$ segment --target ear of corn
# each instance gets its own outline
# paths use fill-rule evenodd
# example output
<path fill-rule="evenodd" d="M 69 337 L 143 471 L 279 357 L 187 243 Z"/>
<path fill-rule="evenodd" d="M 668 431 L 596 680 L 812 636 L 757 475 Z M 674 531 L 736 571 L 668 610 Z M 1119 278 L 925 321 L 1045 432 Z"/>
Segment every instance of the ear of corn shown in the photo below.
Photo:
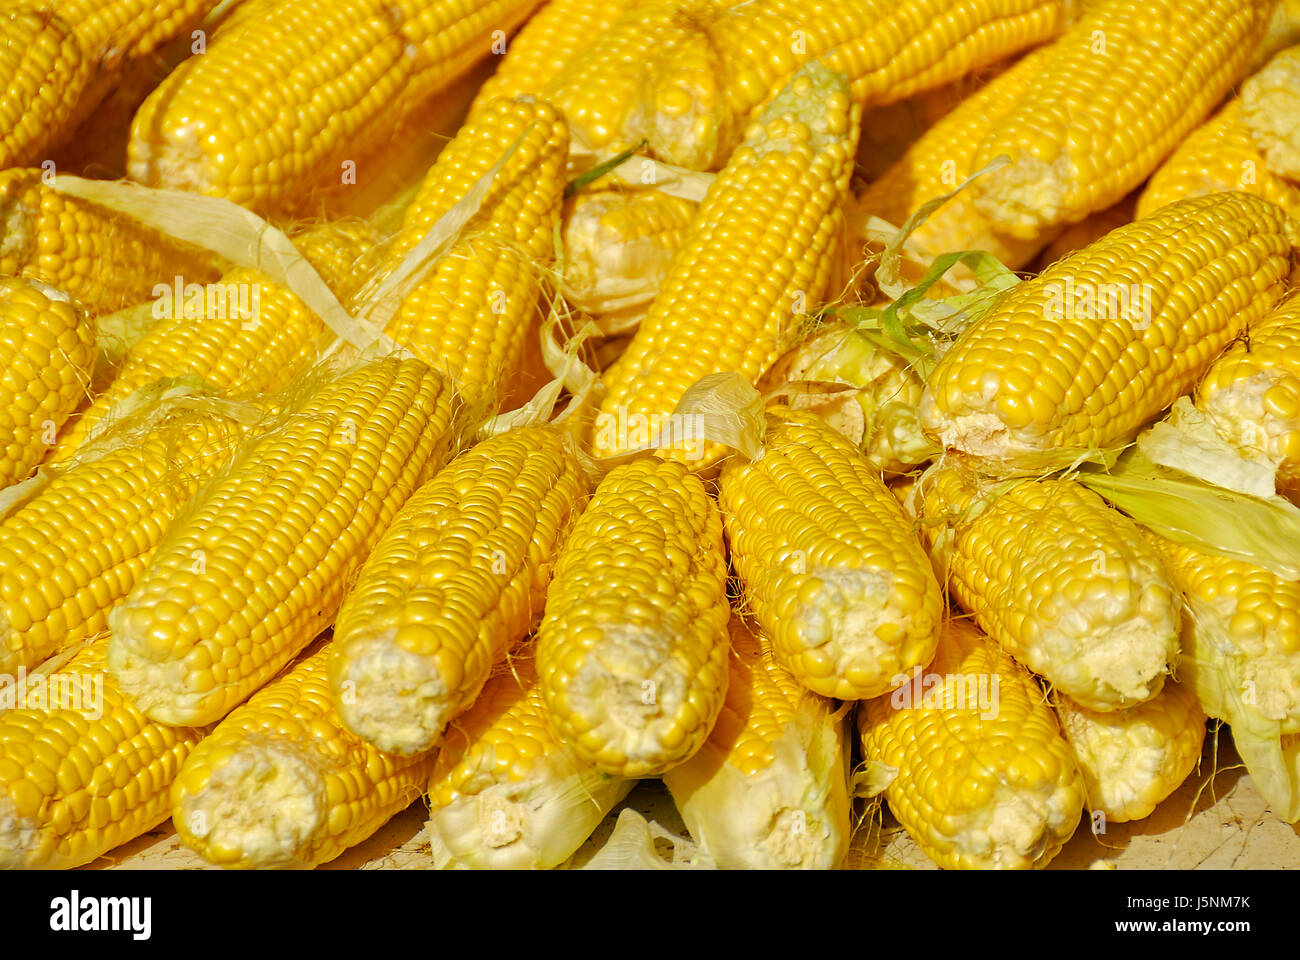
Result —
<path fill-rule="evenodd" d="M 104 313 L 141 303 L 154 296 L 156 284 L 182 277 L 184 282 L 204 283 L 218 277 L 209 254 L 173 240 L 133 219 L 46 186 L 40 169 L 21 168 L 0 171 L 0 212 L 6 229 L 0 241 L 0 273 L 37 279 L 63 290 L 91 312 Z"/>
<path fill-rule="evenodd" d="M 112 611 L 109 664 L 118 680 L 146 714 L 167 723 L 209 723 L 219 719 L 267 681 L 329 625 L 364 559 L 410 494 L 448 456 L 451 403 L 445 383 L 419 360 L 373 360 L 353 372 L 328 380 L 287 415 L 284 424 L 251 443 L 226 473 L 205 489 L 155 553 L 127 601 Z"/>
<path fill-rule="evenodd" d="M 1062 695 L 1055 706 L 1064 732 L 1077 757 L 1087 790 L 1087 806 L 1095 815 L 1100 811 L 1110 823 L 1144 819 L 1179 787 L 1198 763 L 1205 735 L 1205 716 L 1192 691 L 1180 684 L 1168 682 L 1154 699 L 1124 710 L 1101 713 L 1083 708 Z"/>
<path fill-rule="evenodd" d="M 1140 196 L 1136 211 L 1137 217 L 1143 217 L 1160 208 L 1183 198 L 1237 190 L 1260 196 L 1280 206 L 1292 217 L 1300 217 L 1300 188 L 1271 171 L 1241 120 L 1241 99 L 1233 98 L 1209 120 L 1190 134 L 1154 174 Z"/>
<path fill-rule="evenodd" d="M 97 350 L 95 324 L 84 312 L 77 309 L 63 292 L 36 281 L 8 278 L 0 280 L 0 395 L 0 488 L 23 480 L 44 457 L 59 428 L 88 393 Z"/>
<path fill-rule="evenodd" d="M 471 119 L 485 106 L 498 97 L 515 98 L 524 95 L 543 96 L 556 77 L 632 7 L 632 0 L 548 0 L 512 38 L 494 73 L 481 87 L 470 109 Z"/>
<path fill-rule="evenodd" d="M 704 860 L 723 869 L 834 869 L 846 854 L 851 829 L 848 790 L 848 749 L 841 715 L 834 710 L 834 704 L 802 689 L 793 676 L 778 664 L 769 645 L 752 634 L 739 619 L 732 618 L 730 676 L 725 704 L 704 746 L 690 760 L 666 772 L 663 778 Z"/>
<path fill-rule="evenodd" d="M 482 109 L 475 120 L 463 127 L 426 176 L 404 216 L 403 229 L 377 271 L 382 275 L 396 266 L 439 218 L 452 208 L 489 169 L 519 143 L 494 178 L 478 214 L 467 223 L 455 245 L 426 272 L 418 285 L 397 307 L 384 332 L 436 368 L 447 373 L 466 402 L 474 404 L 488 396 L 520 363 L 526 338 L 537 315 L 540 274 L 551 257 L 562 202 L 563 172 L 568 145 L 566 124 L 548 104 L 523 100 L 497 100 Z"/>
<path fill-rule="evenodd" d="M 1137 525 L 1108 506 L 1098 495 L 1069 480 L 1020 481 L 987 489 L 958 469 L 940 466 L 924 476 L 918 488 L 922 527 L 931 544 L 936 568 L 955 598 L 989 636 L 1026 666 L 1050 680 L 1057 689 L 1090 708 L 1108 712 L 1155 697 L 1177 655 L 1180 614 L 1179 598 L 1158 556 L 1142 542 Z"/>
<path fill-rule="evenodd" d="M 967 330 L 934 367 L 921 404 L 922 425 L 948 447 L 1011 464 L 1030 464 L 1047 448 L 1105 446 L 1124 439 L 1193 386 L 1224 346 L 1270 311 L 1282 295 L 1290 268 L 1290 239 L 1294 226 L 1281 209 L 1258 197 L 1236 192 L 1182 200 L 1125 226 L 1001 295 Z"/>
<path fill-rule="evenodd" d="M 430 816 L 427 829 L 435 866 L 480 869 L 547 869 L 558 866 L 579 849 L 610 810 L 630 791 L 635 781 L 603 773 L 586 763 L 555 733 L 548 722 L 533 659 L 523 656 L 514 658 L 489 681 L 471 708 L 449 727 L 428 785 Z"/>
<path fill-rule="evenodd" d="M 422 794 L 434 761 L 432 752 L 405 759 L 381 752 L 345 729 L 332 704 L 327 673 L 328 645 L 297 664 L 231 713 L 187 759 L 171 791 L 173 821 L 183 842 L 213 863 L 232 868 L 309 867 L 330 861 L 366 838 Z"/>
<path fill-rule="evenodd" d="M 947 869 L 1041 868 L 1058 853 L 1077 827 L 1084 803 L 1085 787 L 1072 752 L 1035 679 L 990 640 L 961 620 L 947 623 L 934 663 L 908 686 L 861 705 L 857 717 L 868 782 L 884 792 L 892 812 L 927 855 Z"/>
<path fill-rule="evenodd" d="M 403 115 L 449 84 L 490 53 L 494 31 L 509 31 L 531 12 L 538 0 L 458 0 L 337 2 L 333 0 L 278 0 L 258 5 L 256 12 L 234 18 L 215 34 L 205 54 L 187 59 L 168 76 L 137 113 L 128 147 L 129 175 L 142 183 L 221 196 L 265 214 L 289 215 L 304 210 L 314 189 L 329 181 L 341 183 L 347 161 L 358 164 L 386 145 Z"/>
<path fill-rule="evenodd" d="M 671 413 L 687 389 L 706 374 L 736 370 L 754 383 L 790 344 L 799 314 L 816 310 L 829 280 L 830 252 L 842 224 L 842 203 L 847 194 L 856 140 L 857 109 L 851 106 L 842 79 L 815 65 L 800 73 L 751 126 L 744 142 L 712 184 L 692 226 L 689 241 L 676 258 L 661 291 L 622 357 L 603 377 L 608 390 L 597 419 L 593 450 L 602 457 L 633 445 L 613 428 L 621 417 L 661 417 Z"/>
<path fill-rule="evenodd" d="M 1300 79 L 1300 46 L 1292 46 L 1274 56 L 1267 64 L 1244 83 L 1241 90 L 1241 120 L 1273 173 L 1295 180 L 1300 178 L 1300 139 L 1295 128 L 1295 114 L 1300 105 L 1296 89 Z"/>
<path fill-rule="evenodd" d="M 1232 344 L 1212 366 L 1196 390 L 1196 405 L 1209 416 L 1217 432 L 1247 458 L 1259 460 L 1277 468 L 1277 481 L 1279 488 L 1294 488 L 1300 481 L 1300 298 L 1290 297 L 1259 324 L 1248 329 L 1246 337 Z"/>
<path fill-rule="evenodd" d="M 247 429 L 221 407 L 187 410 L 179 405 L 160 408 L 108 435 L 74 462 L 60 465 L 30 497 L 20 498 L 0 520 L 0 673 L 12 674 L 18 667 L 33 667 L 64 647 L 103 631 L 110 609 L 132 590 L 157 544 L 183 505 L 235 452 Z"/>
<path fill-rule="evenodd" d="M 719 503 L 724 516 L 732 563 L 756 618 L 771 641 L 775 656 L 804 686 L 820 694 L 843 699 L 861 699 L 879 695 L 896 686 L 910 669 L 927 664 L 934 654 L 943 613 L 943 597 L 924 552 L 898 502 L 852 444 L 811 414 L 775 407 L 769 413 L 762 456 L 751 464 L 735 458 L 724 466 L 719 482 Z"/>
<path fill-rule="evenodd" d="M 339 615 L 330 667 L 335 699 L 346 727 L 382 749 L 408 754 L 434 746 L 447 723 L 472 704 L 496 665 L 538 624 L 555 558 L 584 504 L 587 484 L 568 437 L 551 427 L 522 428 L 484 441 L 454 461 L 409 500 L 372 554 Z"/>
<path fill-rule="evenodd" d="M 85 864 L 167 820 L 170 810 L 167 794 L 184 761 L 208 730 L 161 725 L 146 718 L 108 675 L 104 664 L 106 640 L 99 638 L 50 673 L 26 676 L 23 691 L 13 684 L 0 688 L 0 868 L 71 868 Z"/>
<path fill-rule="evenodd" d="M 1193 4 L 1175 0 L 1102 0 L 1086 8 L 1083 17 L 1063 36 L 1024 93 L 981 142 L 975 160 L 976 169 L 1005 153 L 1013 162 L 972 185 L 976 207 L 1004 231 L 1030 238 L 1053 226 L 1063 226 L 1114 204 L 1140 184 L 1190 131 L 1203 121 L 1244 72 L 1256 44 L 1264 37 L 1276 0 L 1206 0 Z"/>
<path fill-rule="evenodd" d="M 50 458 L 56 461 L 71 456 L 95 427 L 132 393 L 159 380 L 190 375 L 219 390 L 242 394 L 274 393 L 284 388 L 315 359 L 332 336 L 312 310 L 285 287 L 257 271 L 240 267 L 227 272 L 215 285 L 165 284 L 166 292 L 154 305 L 158 321 L 133 345 L 111 381 L 61 434 Z M 352 265 L 365 249 L 370 231 L 350 225 L 326 225 L 313 229 L 297 241 L 303 254 L 339 296 L 353 285 Z"/>
<path fill-rule="evenodd" d="M 199 21 L 218 4 L 218 0 L 58 0 L 54 5 L 58 15 L 70 23 L 83 49 L 89 52 L 100 68 L 111 67 L 124 60 L 135 60 L 153 52 L 165 42 Z"/>
<path fill-rule="evenodd" d="M 720 711 L 727 687 L 728 615 L 721 517 L 701 481 L 679 464 L 650 458 L 615 467 L 600 483 L 559 556 L 538 637 L 538 671 L 547 713 L 558 734 L 585 760 L 612 776 L 653 777 L 690 757 L 702 744 Z"/>

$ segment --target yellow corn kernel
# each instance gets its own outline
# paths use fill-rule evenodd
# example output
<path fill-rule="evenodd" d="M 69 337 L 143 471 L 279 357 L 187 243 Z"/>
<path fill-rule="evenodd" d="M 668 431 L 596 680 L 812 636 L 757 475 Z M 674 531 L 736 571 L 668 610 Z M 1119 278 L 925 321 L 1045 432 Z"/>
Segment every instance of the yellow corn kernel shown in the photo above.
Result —
<path fill-rule="evenodd" d="M 209 723 L 220 719 L 278 672 L 332 622 L 345 593 L 364 560 L 407 498 L 447 458 L 451 401 L 446 383 L 419 360 L 383 359 L 326 381 L 285 414 L 284 422 L 250 444 L 216 482 L 209 484 L 151 558 L 129 598 L 112 612 L 109 663 L 117 679 L 147 715 L 166 723 Z"/>
<path fill-rule="evenodd" d="M 1145 180 L 1159 164 L 1208 115 L 1246 69 L 1253 49 L 1264 36 L 1277 0 L 1111 0 L 1100 0 L 1085 7 L 1084 16 L 1058 41 L 1036 77 L 980 143 L 974 162 L 976 169 L 1005 154 L 1012 163 L 979 179 L 972 187 L 975 207 L 1003 231 L 1029 239 L 1054 226 L 1065 226 L 1116 203 Z"/>
<path fill-rule="evenodd" d="M 824 696 L 855 700 L 876 696 L 898 685 L 912 668 L 925 665 L 933 657 L 943 613 L 943 597 L 925 554 L 903 510 L 862 455 L 845 438 L 811 414 L 778 407 L 770 409 L 762 456 L 751 463 L 735 457 L 722 468 L 718 493 L 734 570 L 742 581 L 744 593 L 779 662 L 806 687 Z"/>
<path fill-rule="evenodd" d="M 721 519 L 702 482 L 680 464 L 650 458 L 615 467 L 599 485 L 560 553 L 538 636 L 538 670 L 546 711 L 557 733 L 585 760 L 612 776 L 653 777 L 690 757 L 701 746 L 721 709 L 727 686 L 727 605 Z"/>
<path fill-rule="evenodd" d="M 170 814 L 168 791 L 183 762 L 208 730 L 162 725 L 146 718 L 108 675 L 105 664 L 106 639 L 99 638 L 47 674 L 26 675 L 24 691 L 14 682 L 0 688 L 0 757 L 20 761 L 11 765 L 0 761 L 0 868 L 72 868 L 86 863 L 164 822 Z"/>
<path fill-rule="evenodd" d="M 1241 122 L 1262 154 L 1270 172 L 1293 180 L 1300 179 L 1300 139 L 1297 135 L 1293 118 L 1297 103 L 1295 88 L 1300 76 L 1300 46 L 1293 46 L 1275 55 L 1264 67 L 1248 79 L 1241 88 Z"/>
<path fill-rule="evenodd" d="M 862 705 L 857 714 L 862 753 L 874 791 L 883 791 L 893 813 L 918 845 L 936 863 L 947 869 L 1024 869 L 1045 867 L 1075 831 L 1084 805 L 1085 786 L 1072 751 L 1034 677 L 965 621 L 952 620 L 945 626 L 938 653 L 929 670 L 908 685 Z"/>
<path fill-rule="evenodd" d="M 1248 194 L 1233 192 L 1181 200 L 1121 228 L 1002 294 L 963 334 L 931 372 L 920 410 L 923 427 L 946 446 L 1010 465 L 1032 466 L 1048 449 L 1102 447 L 1124 440 L 1180 396 L 1190 391 L 1221 349 L 1271 310 L 1284 292 L 1295 225 L 1275 204 Z"/>
<path fill-rule="evenodd" d="M 724 707 L 704 746 L 690 760 L 666 772 L 663 778 L 693 839 L 700 845 L 701 862 L 724 869 L 833 869 L 842 862 L 851 832 L 848 790 L 848 751 L 842 716 L 833 703 L 806 691 L 776 660 L 768 643 L 754 636 L 737 617 L 731 623 L 730 679 Z"/>
<path fill-rule="evenodd" d="M 342 724 L 331 701 L 327 672 L 328 644 L 271 683 L 230 714 L 187 759 L 171 790 L 173 822 L 182 841 L 207 859 L 228 868 L 310 867 L 327 862 L 364 840 L 423 793 L 434 759 L 432 752 L 405 758 L 381 752 L 349 732 Z"/>
<path fill-rule="evenodd" d="M 347 728 L 381 749 L 408 755 L 436 745 L 446 724 L 472 704 L 496 665 L 534 628 L 540 618 L 554 561 L 585 501 L 586 481 L 568 437 L 551 427 L 522 428 L 484 441 L 451 463 L 407 502 L 375 549 L 339 614 L 329 672 L 336 702 Z"/>
<path fill-rule="evenodd" d="M 1178 652 L 1181 603 L 1159 557 L 1142 542 L 1138 527 L 1092 492 L 1069 480 L 1016 481 L 986 488 L 959 468 L 936 466 L 921 479 L 917 492 L 923 531 L 930 544 L 935 567 L 959 604 L 973 615 L 977 625 L 1024 665 L 1047 678 L 1058 690 L 1090 709 L 1110 711 L 1145 701 L 1157 695 Z"/>

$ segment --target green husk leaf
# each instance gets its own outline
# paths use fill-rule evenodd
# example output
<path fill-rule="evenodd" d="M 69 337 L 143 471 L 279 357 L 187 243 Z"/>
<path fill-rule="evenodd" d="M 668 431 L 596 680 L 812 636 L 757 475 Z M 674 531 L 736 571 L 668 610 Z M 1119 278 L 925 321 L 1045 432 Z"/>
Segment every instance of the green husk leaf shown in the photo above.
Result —
<path fill-rule="evenodd" d="M 591 183 L 619 167 L 647 145 L 647 141 L 643 141 L 606 161 L 598 164 L 576 177 L 566 185 L 563 198 L 568 199 Z"/>

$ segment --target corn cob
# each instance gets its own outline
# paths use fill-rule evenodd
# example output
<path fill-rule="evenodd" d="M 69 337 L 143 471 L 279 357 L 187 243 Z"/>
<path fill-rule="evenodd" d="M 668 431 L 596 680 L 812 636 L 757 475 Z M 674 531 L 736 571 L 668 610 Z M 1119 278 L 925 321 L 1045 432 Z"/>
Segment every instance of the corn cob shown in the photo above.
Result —
<path fill-rule="evenodd" d="M 857 109 L 851 106 L 842 81 L 815 64 L 798 75 L 756 121 L 724 171 L 716 178 L 697 214 L 687 245 L 679 252 L 660 293 L 624 354 L 603 378 L 608 390 L 595 424 L 594 451 L 603 457 L 633 445 L 608 428 L 624 415 L 657 417 L 671 413 L 687 389 L 704 375 L 736 370 L 754 382 L 779 358 L 795 332 L 795 317 L 817 309 L 829 279 L 830 251 L 840 230 L 856 141 Z"/>
<path fill-rule="evenodd" d="M 862 751 L 872 789 L 883 790 L 893 813 L 926 854 L 947 869 L 1038 868 L 1047 865 L 1076 829 L 1084 805 L 1085 787 L 1073 755 L 1035 679 L 1004 652 L 964 621 L 952 620 L 945 626 L 937 656 L 924 676 L 889 695 L 864 703 L 857 714 Z"/>
<path fill-rule="evenodd" d="M 470 706 L 497 664 L 538 624 L 554 560 L 584 502 L 587 481 L 566 436 L 551 427 L 522 428 L 485 441 L 457 459 L 409 500 L 376 548 L 339 615 L 330 669 L 335 700 L 347 728 L 382 749 L 408 755 L 435 746 L 447 722 Z"/>
<path fill-rule="evenodd" d="M 873 182 L 849 210 L 850 243 L 856 252 L 868 243 L 863 231 L 870 217 L 879 217 L 899 227 L 924 203 L 950 192 L 978 169 L 974 162 L 979 143 L 1036 79 L 1041 67 L 1053 54 L 1051 46 L 1032 52 L 969 97 L 927 131 L 881 178 Z M 972 249 L 988 251 L 1013 270 L 1022 267 L 1034 257 L 1048 237 L 1041 234 L 1023 240 L 1001 231 L 975 208 L 969 188 L 949 200 L 912 233 L 908 240 L 926 260 L 947 252 Z"/>
<path fill-rule="evenodd" d="M 1261 151 L 1270 172 L 1294 180 L 1300 179 L 1300 139 L 1297 135 L 1294 117 L 1297 106 L 1295 87 L 1300 77 L 1300 46 L 1293 46 L 1275 55 L 1267 64 L 1244 83 L 1241 90 L 1241 122 L 1249 132 L 1255 145 Z"/>
<path fill-rule="evenodd" d="M 0 380 L 0 488 L 23 480 L 43 458 L 57 431 L 88 392 L 96 354 L 95 324 L 63 292 L 36 281 L 0 278 Z"/>
<path fill-rule="evenodd" d="M 470 109 L 470 120 L 474 119 L 481 109 L 498 97 L 515 98 L 524 95 L 543 96 L 554 79 L 588 47 L 632 7 L 632 0 L 549 0 L 524 25 L 511 40 L 494 74 L 482 85 Z"/>
<path fill-rule="evenodd" d="M 129 351 L 108 387 L 61 432 L 50 458 L 55 461 L 71 456 L 96 426 L 135 391 L 161 379 L 191 375 L 220 390 L 247 394 L 276 393 L 314 361 L 332 336 L 317 316 L 289 290 L 258 271 L 240 267 L 227 272 L 218 283 L 205 286 L 162 284 L 166 299 L 156 300 L 154 314 L 162 316 Z M 294 242 L 339 297 L 347 295 L 355 283 L 351 267 L 366 247 L 369 231 L 350 224 L 328 224 L 312 229 Z"/>
<path fill-rule="evenodd" d="M 1280 206 L 1292 217 L 1300 217 L 1300 189 L 1270 170 L 1241 120 L 1241 99 L 1233 98 L 1215 116 L 1191 133 L 1155 173 L 1141 193 L 1136 210 L 1137 217 L 1144 217 L 1163 206 L 1181 199 L 1233 190 L 1239 190 L 1260 196 Z"/>
<path fill-rule="evenodd" d="M 92 203 L 55 190 L 42 182 L 42 170 L 24 168 L 0 171 L 0 214 L 5 228 L 0 241 L 0 275 L 19 275 L 47 283 L 64 291 L 93 313 L 109 312 L 149 300 L 158 281 L 169 282 L 178 275 L 186 282 L 201 283 L 216 279 L 217 273 L 207 252 L 173 241 L 158 231 Z"/>
<path fill-rule="evenodd" d="M 690 760 L 666 772 L 663 778 L 691 835 L 700 846 L 701 860 L 724 869 L 832 869 L 839 865 L 845 855 L 851 830 L 848 790 L 848 748 L 841 717 L 830 702 L 806 691 L 774 658 L 770 645 L 754 636 L 738 618 L 732 618 L 730 677 L 725 705 L 705 745 Z"/>
<path fill-rule="evenodd" d="M 1087 806 L 1095 815 L 1100 811 L 1110 823 L 1144 819 L 1182 784 L 1198 763 L 1206 731 L 1206 717 L 1189 688 L 1173 682 L 1166 683 L 1158 697 L 1126 710 L 1103 713 L 1087 710 L 1062 695 L 1055 706 L 1063 730 L 1077 757 L 1087 791 Z"/>
<path fill-rule="evenodd" d="M 1278 488 L 1289 489 L 1300 483 L 1300 298 L 1290 297 L 1261 322 L 1249 329 L 1245 338 L 1231 345 L 1210 368 L 1196 390 L 1196 405 L 1209 417 L 1218 433 L 1244 456 L 1276 467 Z"/>
<path fill-rule="evenodd" d="M 975 206 L 1003 231 L 1029 239 L 1054 226 L 1066 226 L 1115 203 L 1140 184 L 1183 139 L 1204 120 L 1246 69 L 1254 47 L 1263 37 L 1277 2 L 1266 0 L 1098 0 L 1058 42 L 1027 90 L 981 141 L 975 160 L 976 169 L 1005 153 L 1013 162 L 973 184 Z"/>
<path fill-rule="evenodd" d="M 181 522 L 174 524 L 129 597 L 111 613 L 110 669 L 147 716 L 169 723 L 208 723 L 218 720 L 266 682 L 329 625 L 363 561 L 408 496 L 448 456 L 451 403 L 445 383 L 418 360 L 371 362 L 351 373 L 328 380 L 287 415 L 283 424 L 250 444 L 227 472 L 203 491 Z"/>
<path fill-rule="evenodd" d="M 209 11 L 218 5 L 218 0 L 64 0 L 58 0 L 53 6 L 58 15 L 71 25 L 81 46 L 101 69 L 111 68 L 126 60 L 136 60 L 153 52 L 163 44 L 203 18 Z"/>
<path fill-rule="evenodd" d="M 20 667 L 33 667 L 62 648 L 105 629 L 109 610 L 132 590 L 155 546 L 182 506 L 234 452 L 248 431 L 234 413 L 215 405 L 187 411 L 183 406 L 161 405 L 109 433 L 74 462 L 59 465 L 29 497 L 18 499 L 0 519 L 0 673 L 11 674 Z"/>
<path fill-rule="evenodd" d="M 388 335 L 449 376 L 466 402 L 472 404 L 486 398 L 518 365 L 537 310 L 540 271 L 553 254 L 553 240 L 560 213 L 568 139 L 566 124 L 549 105 L 520 100 L 497 100 L 480 112 L 441 153 L 405 213 L 402 231 L 376 271 L 382 276 L 395 268 L 440 217 L 449 211 L 489 169 L 518 144 L 492 182 L 477 215 L 466 224 L 454 246 L 426 272 L 417 287 L 403 299 L 385 328 Z"/>
<path fill-rule="evenodd" d="M 365 839 L 422 794 L 434 761 L 432 752 L 406 759 L 382 752 L 345 730 L 331 701 L 327 671 L 329 644 L 294 666 L 231 713 L 185 761 L 171 791 L 173 822 L 182 841 L 209 861 L 228 868 L 309 867 L 328 862 Z"/>
<path fill-rule="evenodd" d="M 1057 689 L 1088 708 L 1109 712 L 1156 696 L 1178 652 L 1180 601 L 1158 556 L 1142 542 L 1136 525 L 1086 488 L 1067 480 L 1014 481 L 1000 489 L 985 490 L 959 468 L 940 466 L 927 473 L 919 486 L 917 503 L 935 566 L 962 607 L 973 614 L 978 626 L 1023 664 L 1048 679 Z"/>
<path fill-rule="evenodd" d="M 214 35 L 206 53 L 183 62 L 149 98 L 136 115 L 128 148 L 130 176 L 143 183 L 221 196 L 261 213 L 288 215 L 305 209 L 314 188 L 342 179 L 346 162 L 358 163 L 386 145 L 404 114 L 447 86 L 490 53 L 493 31 L 509 31 L 527 17 L 538 0 L 489 0 L 480 4 L 459 0 L 367 0 L 346 4 L 325 0 L 278 0 L 259 4 L 255 13 L 234 18 Z"/>
<path fill-rule="evenodd" d="M 646 5 L 617 24 L 556 80 L 552 99 L 575 127 L 575 142 L 586 143 L 598 154 L 613 153 L 646 140 L 653 156 L 690 169 L 717 169 L 736 148 L 748 117 L 786 86 L 802 67 L 819 60 L 830 70 L 845 76 L 857 104 L 888 103 L 957 78 L 971 70 L 1051 38 L 1065 26 L 1075 5 L 1061 0 L 1014 0 L 996 5 L 970 0 L 925 0 L 888 4 L 878 0 L 854 0 L 836 5 L 833 17 L 809 0 L 755 0 L 727 10 L 710 3 Z M 606 100 L 601 106 L 591 103 L 598 94 Z"/>
<path fill-rule="evenodd" d="M 1261 68 L 1278 52 L 1300 41 L 1300 0 L 1282 0 L 1277 6 L 1265 35 L 1253 52 L 1251 62 L 1246 72 L 1252 74 Z"/>
<path fill-rule="evenodd" d="M 864 110 L 856 164 L 856 174 L 869 185 L 884 176 L 924 134 L 963 102 L 975 94 L 989 81 L 1003 71 L 1005 64 L 999 63 L 985 69 L 973 71 L 943 86 L 922 92 L 908 98 Z"/>
<path fill-rule="evenodd" d="M 943 613 L 943 597 L 924 552 L 900 506 L 852 444 L 813 415 L 779 406 L 770 409 L 762 456 L 752 463 L 733 458 L 722 469 L 718 493 L 733 565 L 758 623 L 771 640 L 776 659 L 805 686 L 822 696 L 859 700 L 881 694 L 902 682 L 902 675 L 932 659 Z"/>
<path fill-rule="evenodd" d="M 1132 222 L 1136 217 L 1137 195 L 1131 194 L 1120 202 L 1104 210 L 1092 214 L 1083 220 L 1067 228 L 1050 243 L 1042 253 L 1038 261 L 1042 268 L 1052 265 L 1065 257 L 1102 239 L 1113 230 Z"/>
<path fill-rule="evenodd" d="M 86 863 L 164 822 L 169 815 L 168 791 L 184 760 L 207 730 L 160 725 L 146 718 L 105 672 L 105 641 L 101 637 L 48 675 L 25 677 L 25 692 L 12 685 L 0 689 L 0 842 L 0 868 L 72 868 Z"/>
<path fill-rule="evenodd" d="M 654 189 L 648 190 L 581 192 L 565 204 L 563 236 L 565 295 L 575 308 L 594 315 L 644 306 L 653 300 L 661 288 L 676 255 L 688 239 L 698 204 Z"/>
<path fill-rule="evenodd" d="M 1290 239 L 1296 227 L 1279 208 L 1256 196 L 1235 192 L 1182 200 L 1121 228 L 1001 295 L 936 364 L 920 406 L 923 427 L 947 446 L 1009 464 L 1031 464 L 1049 448 L 1105 446 L 1124 439 L 1191 388 L 1225 345 L 1266 314 L 1281 297 L 1290 268 Z"/>
<path fill-rule="evenodd" d="M 653 777 L 690 757 L 704 742 L 721 708 L 727 687 L 727 607 L 721 519 L 702 482 L 678 463 L 642 459 L 616 468 L 603 479 L 573 530 L 557 562 L 538 636 L 538 673 L 548 716 L 557 733 L 586 761 L 612 776 Z"/>
<path fill-rule="evenodd" d="M 549 725 L 532 656 L 516 656 L 488 682 L 472 707 L 449 728 L 428 783 L 430 817 L 427 830 L 435 866 L 480 869 L 550 869 L 563 863 L 584 843 L 608 812 L 624 798 L 636 781 L 600 772 L 586 763 Z"/>

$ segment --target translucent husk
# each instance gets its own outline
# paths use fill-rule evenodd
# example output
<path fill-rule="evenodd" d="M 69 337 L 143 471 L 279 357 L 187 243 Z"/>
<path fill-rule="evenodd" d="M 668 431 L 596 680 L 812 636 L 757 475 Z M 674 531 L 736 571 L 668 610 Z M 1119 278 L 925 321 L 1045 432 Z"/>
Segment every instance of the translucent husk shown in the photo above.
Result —
<path fill-rule="evenodd" d="M 591 870 L 658 870 L 715 869 L 710 865 L 696 861 L 695 849 L 692 843 L 669 832 L 653 821 L 648 821 L 635 810 L 629 807 L 621 811 L 612 834 L 605 845 L 581 868 Z M 673 846 L 673 861 L 665 860 L 656 849 L 655 840 L 665 840 Z"/>

